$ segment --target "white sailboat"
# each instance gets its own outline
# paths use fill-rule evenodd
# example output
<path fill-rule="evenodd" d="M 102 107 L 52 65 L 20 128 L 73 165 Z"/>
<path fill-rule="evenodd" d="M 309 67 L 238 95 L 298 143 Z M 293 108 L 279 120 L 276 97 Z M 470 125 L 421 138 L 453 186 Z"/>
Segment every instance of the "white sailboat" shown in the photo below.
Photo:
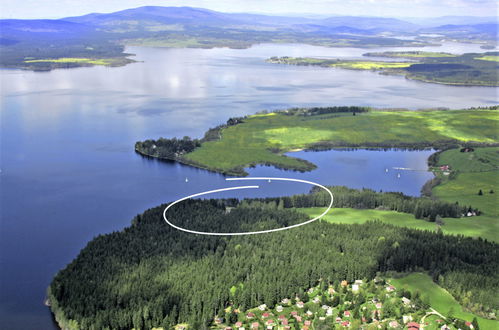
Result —
<path fill-rule="evenodd" d="M 185 181 L 186 183 L 189 182 L 188 178 L 186 176 Z"/>

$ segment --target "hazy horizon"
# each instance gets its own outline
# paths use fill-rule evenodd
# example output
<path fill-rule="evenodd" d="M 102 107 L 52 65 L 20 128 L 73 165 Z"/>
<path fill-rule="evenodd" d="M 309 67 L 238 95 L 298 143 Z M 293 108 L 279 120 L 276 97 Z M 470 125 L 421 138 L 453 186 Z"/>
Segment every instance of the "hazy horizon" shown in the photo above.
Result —
<path fill-rule="evenodd" d="M 79 16 L 94 13 L 110 13 L 118 11 L 146 6 L 179 7 L 194 7 L 228 13 L 238 13 L 259 14 L 275 16 L 299 16 L 303 17 L 352 16 L 381 17 L 391 17 L 405 19 L 428 19 L 446 16 L 460 16 L 493 17 L 498 8 L 498 3 L 493 0 L 414 0 L 408 9 L 407 0 L 296 0 L 291 7 L 286 0 L 254 0 L 250 2 L 242 0 L 216 0 L 212 1 L 200 0 L 148 0 L 144 1 L 130 0 L 119 1 L 115 0 L 102 1 L 94 0 L 78 1 L 64 0 L 45 0 L 43 7 L 37 0 L 27 0 L 22 2 L 11 0 L 2 0 L 0 19 L 56 19 L 73 16 Z"/>

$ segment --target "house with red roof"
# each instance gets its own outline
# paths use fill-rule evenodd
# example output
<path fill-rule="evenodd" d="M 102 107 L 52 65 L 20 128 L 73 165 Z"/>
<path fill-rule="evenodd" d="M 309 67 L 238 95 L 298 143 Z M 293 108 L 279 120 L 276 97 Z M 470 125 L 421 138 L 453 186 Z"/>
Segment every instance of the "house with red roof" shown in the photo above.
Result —
<path fill-rule="evenodd" d="M 414 330 L 419 329 L 421 328 L 420 324 L 419 324 L 415 322 L 410 322 L 407 324 L 407 328 L 410 330 Z"/>

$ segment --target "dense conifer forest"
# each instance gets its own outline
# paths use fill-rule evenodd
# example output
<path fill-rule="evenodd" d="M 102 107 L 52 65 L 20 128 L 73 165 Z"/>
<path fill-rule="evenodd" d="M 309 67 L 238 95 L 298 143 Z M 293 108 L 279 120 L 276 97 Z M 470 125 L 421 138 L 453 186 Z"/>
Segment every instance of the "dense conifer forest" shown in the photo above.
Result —
<path fill-rule="evenodd" d="M 163 206 L 148 210 L 134 219 L 131 226 L 120 232 L 98 236 L 85 247 L 74 261 L 56 275 L 48 290 L 51 307 L 59 323 L 67 328 L 96 329 L 145 329 L 162 326 L 166 328 L 181 322 L 187 322 L 196 329 L 206 328 L 229 305 L 245 309 L 262 304 L 273 306 L 284 297 L 294 296 L 317 284 L 320 279 L 331 282 L 342 280 L 372 279 L 381 271 L 426 271 L 462 303 L 484 316 L 497 312 L 499 305 L 494 289 L 499 285 L 498 273 L 499 245 L 487 241 L 395 227 L 374 221 L 363 225 L 338 225 L 319 221 L 302 227 L 271 234 L 231 237 L 202 236 L 184 233 L 169 227 L 162 218 Z M 292 209 L 286 209 L 280 200 L 273 201 L 198 200 L 183 202 L 168 211 L 169 219 L 176 224 L 193 229 L 212 231 L 242 231 L 282 227 L 304 221 L 308 218 Z M 296 197 L 296 201 L 301 200 L 306 204 L 304 197 Z"/>

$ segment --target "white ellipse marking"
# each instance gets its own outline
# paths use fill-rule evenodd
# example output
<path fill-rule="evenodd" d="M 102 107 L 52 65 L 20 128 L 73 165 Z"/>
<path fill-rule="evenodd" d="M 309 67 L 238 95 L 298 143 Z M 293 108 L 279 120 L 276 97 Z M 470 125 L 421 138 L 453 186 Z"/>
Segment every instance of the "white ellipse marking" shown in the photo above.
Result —
<path fill-rule="evenodd" d="M 321 188 L 328 192 L 331 198 L 328 208 L 320 215 L 314 218 L 301 223 L 285 227 L 260 231 L 227 233 L 197 231 L 188 229 L 175 225 L 168 220 L 165 213 L 174 205 L 182 201 L 192 198 L 213 193 L 233 190 L 246 189 L 256 189 L 260 186 L 243 186 L 224 188 L 207 191 L 187 196 L 170 203 L 165 209 L 163 213 L 163 217 L 167 224 L 176 229 L 189 233 L 202 235 L 225 236 L 235 236 L 261 234 L 281 231 L 294 228 L 308 224 L 321 218 L 329 212 L 333 204 L 333 194 L 328 188 L 320 184 L 311 181 L 289 178 L 267 177 L 246 177 L 242 178 L 226 178 L 227 181 L 248 180 L 267 180 L 288 181 L 304 183 L 316 186 Z"/>

